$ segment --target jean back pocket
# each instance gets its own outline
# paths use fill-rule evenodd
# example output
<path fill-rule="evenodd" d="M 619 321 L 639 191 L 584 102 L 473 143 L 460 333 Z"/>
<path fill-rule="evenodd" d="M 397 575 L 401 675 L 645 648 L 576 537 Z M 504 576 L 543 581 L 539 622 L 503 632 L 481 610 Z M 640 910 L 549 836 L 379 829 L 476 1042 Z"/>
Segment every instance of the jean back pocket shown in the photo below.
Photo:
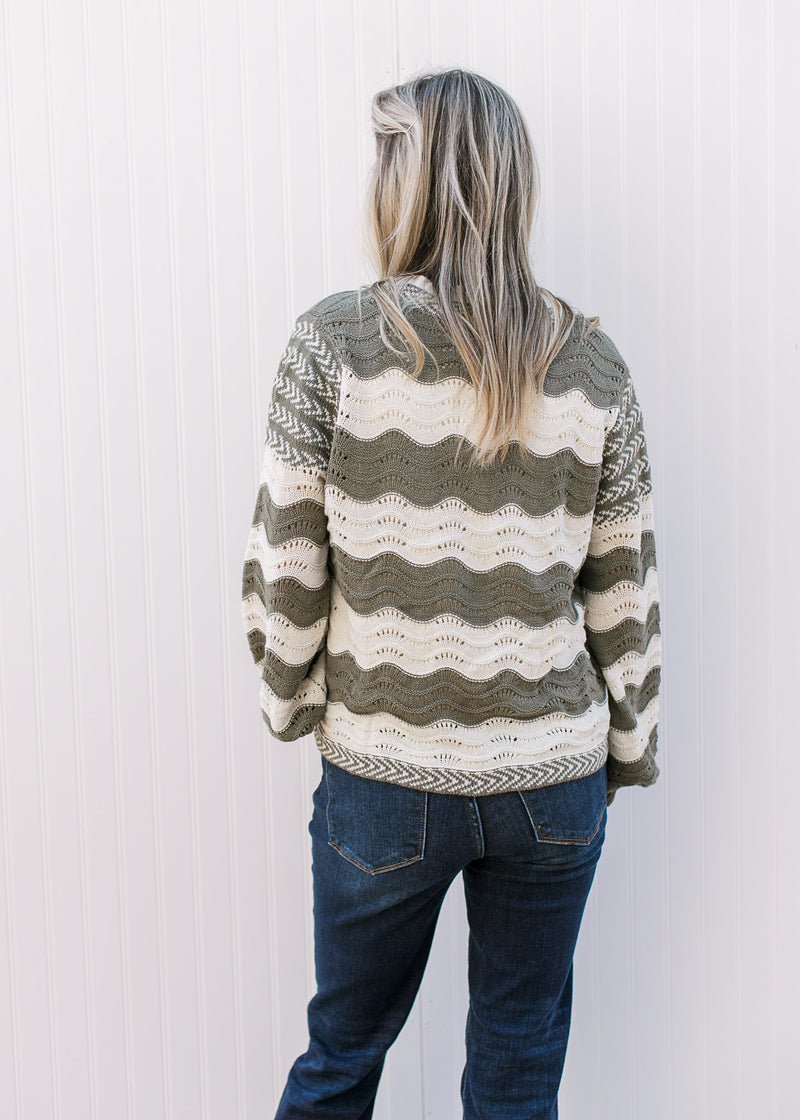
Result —
<path fill-rule="evenodd" d="M 327 808 L 328 842 L 348 860 L 370 874 L 386 872 L 423 859 L 427 818 L 427 792 L 373 779 L 356 774 L 339 767 L 323 756 L 323 765 L 328 797 Z"/>
<path fill-rule="evenodd" d="M 606 796 L 607 790 L 606 768 L 605 764 L 596 771 L 580 778 L 519 792 L 538 840 L 547 843 L 587 845 L 594 839 L 604 825 L 607 812 Z"/>

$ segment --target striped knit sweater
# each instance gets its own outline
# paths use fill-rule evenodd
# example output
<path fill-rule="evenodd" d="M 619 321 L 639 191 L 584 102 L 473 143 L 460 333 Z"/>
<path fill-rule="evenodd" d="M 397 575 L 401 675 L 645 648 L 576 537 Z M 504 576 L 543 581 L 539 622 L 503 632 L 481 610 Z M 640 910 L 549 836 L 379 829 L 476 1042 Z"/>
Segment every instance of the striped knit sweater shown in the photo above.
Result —
<path fill-rule="evenodd" d="M 260 674 L 260 709 L 273 737 L 289 742 L 312 732 L 320 752 L 335 764 L 360 775 L 435 792 L 474 795 L 520 790 L 578 778 L 607 765 L 608 803 L 618 787 L 655 783 L 661 647 L 651 479 L 642 416 L 629 370 L 608 334 L 597 328 L 581 340 L 582 316 L 546 374 L 544 393 L 531 408 L 524 441 L 536 458 L 524 467 L 515 440 L 502 465 L 469 467 L 466 441 L 455 463 L 454 452 L 476 398 L 465 368 L 444 326 L 432 285 L 422 276 L 407 285 L 402 296 L 405 313 L 439 361 L 439 375 L 429 354 L 416 380 L 411 359 L 394 352 L 380 340 L 378 306 L 368 290 L 346 290 L 324 297 L 297 318 L 273 383 L 260 485 L 245 557 L 242 590 L 244 622 L 252 655 Z"/>

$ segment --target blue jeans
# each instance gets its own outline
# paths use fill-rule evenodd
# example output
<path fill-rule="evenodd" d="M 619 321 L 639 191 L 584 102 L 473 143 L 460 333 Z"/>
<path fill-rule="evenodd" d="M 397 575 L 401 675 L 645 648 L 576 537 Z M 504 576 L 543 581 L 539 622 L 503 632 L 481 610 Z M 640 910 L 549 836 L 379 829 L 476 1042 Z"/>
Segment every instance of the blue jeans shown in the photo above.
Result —
<path fill-rule="evenodd" d="M 456 875 L 462 874 L 470 932 L 468 946 L 469 1011 L 466 1023 L 466 1062 L 460 1085 L 464 1120 L 557 1120 L 557 1098 L 570 1030 L 574 949 L 606 832 L 606 765 L 591 775 L 542 788 L 474 797 L 421 791 L 352 774 L 322 757 L 323 775 L 313 795 L 311 833 L 317 992 L 308 1005 L 309 1047 L 292 1065 L 274 1120 L 370 1120 L 386 1054 L 407 1020 L 422 980 L 444 896 Z"/>

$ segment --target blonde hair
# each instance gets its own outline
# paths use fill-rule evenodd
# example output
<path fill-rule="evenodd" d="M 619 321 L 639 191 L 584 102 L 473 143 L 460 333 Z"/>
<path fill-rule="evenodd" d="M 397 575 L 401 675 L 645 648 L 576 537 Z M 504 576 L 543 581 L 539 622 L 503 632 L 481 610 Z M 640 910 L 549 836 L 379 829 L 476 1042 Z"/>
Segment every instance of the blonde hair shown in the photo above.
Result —
<path fill-rule="evenodd" d="M 478 435 L 473 438 L 473 460 L 488 465 L 500 451 L 503 462 L 512 439 L 518 439 L 522 454 L 526 449 L 521 427 L 527 393 L 541 391 L 547 369 L 569 335 L 578 316 L 566 302 L 535 283 L 527 250 L 539 197 L 539 171 L 526 124 L 515 101 L 497 85 L 475 73 L 457 68 L 426 73 L 375 94 L 371 108 L 377 155 L 369 178 L 364 218 L 368 251 L 380 278 L 368 286 L 381 310 L 381 336 L 393 350 L 384 329 L 388 323 L 415 355 L 415 378 L 424 366 L 425 347 L 403 311 L 399 297 L 410 277 L 424 275 L 433 284 L 444 324 L 465 365 L 477 395 Z M 599 325 L 599 318 L 584 319 L 585 334 Z"/>

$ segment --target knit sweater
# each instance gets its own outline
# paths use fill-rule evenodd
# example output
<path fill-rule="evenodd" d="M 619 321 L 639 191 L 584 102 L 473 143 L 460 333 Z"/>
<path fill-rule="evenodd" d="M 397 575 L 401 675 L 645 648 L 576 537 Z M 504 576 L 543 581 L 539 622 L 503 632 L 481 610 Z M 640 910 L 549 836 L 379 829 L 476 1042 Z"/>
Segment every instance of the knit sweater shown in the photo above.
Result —
<path fill-rule="evenodd" d="M 651 474 L 640 408 L 629 369 L 609 335 L 597 327 L 581 339 L 586 322 L 579 311 L 569 338 L 547 370 L 543 392 L 527 409 L 524 443 L 534 455 L 523 463 L 516 439 L 502 464 L 469 466 L 467 439 L 456 460 L 455 451 L 477 396 L 445 324 L 431 283 L 421 276 L 404 287 L 403 310 L 439 363 L 438 375 L 430 354 L 415 379 L 412 357 L 396 353 L 380 339 L 378 304 L 367 288 L 335 292 L 298 315 L 273 381 L 260 483 L 244 563 L 242 599 L 246 636 L 260 676 L 260 710 L 274 738 L 290 742 L 312 732 L 321 754 L 352 773 L 427 791 L 475 795 L 521 790 L 579 778 L 607 765 L 608 804 L 619 787 L 655 783 L 661 647 Z"/>

